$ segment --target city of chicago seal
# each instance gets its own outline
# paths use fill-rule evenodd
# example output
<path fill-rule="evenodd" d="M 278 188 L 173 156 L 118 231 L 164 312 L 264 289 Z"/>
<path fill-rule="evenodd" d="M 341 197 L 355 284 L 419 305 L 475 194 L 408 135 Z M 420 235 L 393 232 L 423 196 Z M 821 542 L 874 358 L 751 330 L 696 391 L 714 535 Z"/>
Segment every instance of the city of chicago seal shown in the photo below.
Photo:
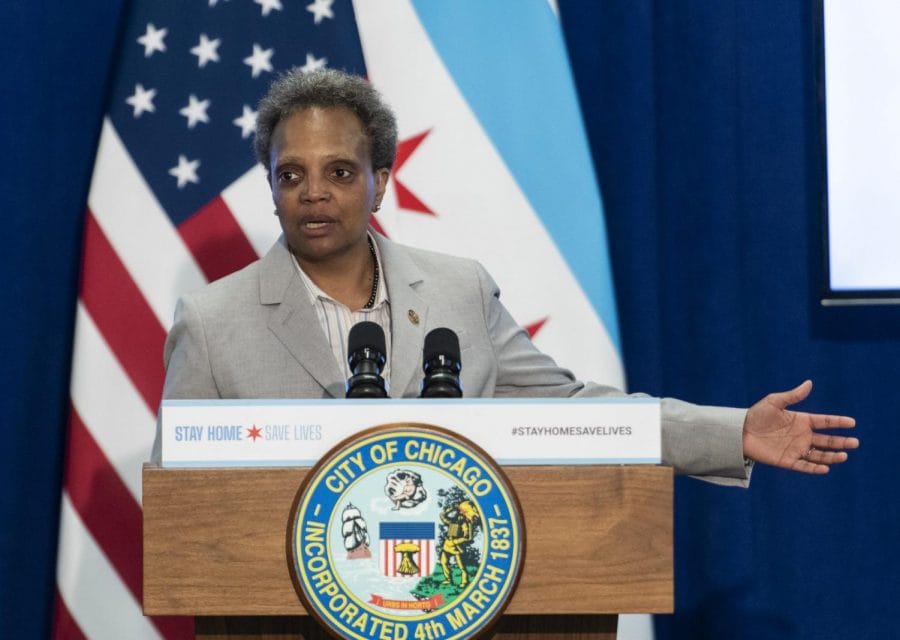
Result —
<path fill-rule="evenodd" d="M 476 445 L 446 430 L 424 425 L 403 424 L 371 429 L 339 444 L 314 467 L 298 490 L 291 513 L 287 545 L 291 575 L 302 604 L 328 629 L 343 638 L 397 640 L 452 640 L 481 634 L 499 617 L 513 593 L 518 580 L 524 553 L 524 529 L 518 502 L 510 485 L 495 463 Z"/>

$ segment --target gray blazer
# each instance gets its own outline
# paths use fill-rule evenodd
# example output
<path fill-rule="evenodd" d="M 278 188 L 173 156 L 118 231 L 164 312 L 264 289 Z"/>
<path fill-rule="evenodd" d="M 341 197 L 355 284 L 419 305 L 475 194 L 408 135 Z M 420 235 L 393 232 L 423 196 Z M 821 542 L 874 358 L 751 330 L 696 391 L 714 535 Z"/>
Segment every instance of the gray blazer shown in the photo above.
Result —
<path fill-rule="evenodd" d="M 309 297 L 282 237 L 261 260 L 180 300 L 165 348 L 166 377 L 163 397 L 171 399 L 228 398 L 343 398 L 346 382 L 334 358 Z M 620 396 L 626 394 L 612 387 L 579 380 L 535 348 L 526 332 L 516 324 L 499 299 L 499 288 L 478 262 L 399 245 L 373 232 L 379 248 L 390 305 L 392 339 L 390 397 L 418 397 L 421 374 L 422 347 L 426 333 L 439 325 L 454 330 L 460 338 L 463 389 L 468 397 L 529 397 Z M 662 458 L 677 471 L 728 484 L 745 484 L 749 476 L 742 454 L 742 428 L 745 410 L 700 406 L 672 399 L 663 399 Z M 152 459 L 159 460 L 159 434 Z"/>

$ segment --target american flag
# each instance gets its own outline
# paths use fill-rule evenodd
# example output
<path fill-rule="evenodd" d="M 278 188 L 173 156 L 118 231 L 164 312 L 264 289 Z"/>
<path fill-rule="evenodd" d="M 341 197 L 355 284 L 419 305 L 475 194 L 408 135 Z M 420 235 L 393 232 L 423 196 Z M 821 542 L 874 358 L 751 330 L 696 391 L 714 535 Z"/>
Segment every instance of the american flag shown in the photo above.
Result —
<path fill-rule="evenodd" d="M 185 638 L 194 635 L 188 619 L 146 619 L 141 612 L 141 465 L 149 456 L 164 376 L 161 353 L 178 297 L 253 261 L 268 250 L 279 231 L 262 168 L 256 165 L 251 145 L 257 101 L 278 71 L 295 66 L 339 68 L 368 76 L 397 112 L 401 138 L 392 181 L 375 225 L 400 242 L 480 258 L 503 287 L 505 303 L 543 349 L 584 377 L 621 386 L 622 373 L 601 207 L 553 4 L 544 0 L 521 3 L 466 1 L 447 3 L 396 0 L 135 0 L 125 21 L 89 195 L 74 349 L 68 448 L 62 496 L 54 638 Z"/>
<path fill-rule="evenodd" d="M 178 296 L 250 263 L 266 250 L 278 233 L 264 179 L 252 151 L 256 104 L 278 71 L 299 65 L 310 69 L 326 65 L 364 74 L 363 56 L 350 1 L 211 0 L 134 2 L 122 35 L 114 84 L 103 125 L 88 202 L 72 381 L 68 447 L 61 512 L 55 638 L 192 638 L 191 620 L 144 618 L 141 613 L 141 463 L 148 458 L 164 376 L 162 348 Z"/>

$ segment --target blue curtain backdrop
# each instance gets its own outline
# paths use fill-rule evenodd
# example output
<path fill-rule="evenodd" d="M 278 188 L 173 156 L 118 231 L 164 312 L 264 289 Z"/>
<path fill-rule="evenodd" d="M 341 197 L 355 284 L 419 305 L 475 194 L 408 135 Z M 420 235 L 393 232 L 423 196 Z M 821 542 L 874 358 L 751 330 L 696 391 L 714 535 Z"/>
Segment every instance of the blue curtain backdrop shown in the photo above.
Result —
<path fill-rule="evenodd" d="M 618 0 L 594 3 L 558 0 L 606 207 L 629 388 L 706 403 L 747 405 L 765 394 L 813 377 L 817 387 L 803 408 L 856 415 L 864 445 L 848 464 L 819 479 L 758 467 L 750 491 L 723 489 L 680 477 L 676 484 L 676 615 L 658 619 L 659 638 L 886 638 L 900 629 L 900 561 L 896 552 L 900 513 L 891 467 L 900 439 L 893 423 L 900 410 L 900 395 L 894 391 L 900 360 L 900 309 L 824 309 L 819 306 L 823 196 L 816 115 L 814 12 L 809 3 Z M 0 400 L 0 637 L 41 638 L 48 634 L 54 584 L 57 515 L 73 321 L 84 205 L 122 6 L 112 0 L 80 2 L 6 0 L 0 7 L 0 196 L 8 240 L 0 253 L 3 349 Z M 526 93 L 539 100 L 540 79 Z"/>
<path fill-rule="evenodd" d="M 58 0 L 5 0 L 0 3 L 0 211 L 4 244 L 0 251 L 0 428 L 0 638 L 33 639 L 48 638 L 54 590 L 60 481 L 68 411 L 68 384 L 84 211 L 106 92 L 107 82 L 122 6 L 115 0 L 69 3 Z"/>

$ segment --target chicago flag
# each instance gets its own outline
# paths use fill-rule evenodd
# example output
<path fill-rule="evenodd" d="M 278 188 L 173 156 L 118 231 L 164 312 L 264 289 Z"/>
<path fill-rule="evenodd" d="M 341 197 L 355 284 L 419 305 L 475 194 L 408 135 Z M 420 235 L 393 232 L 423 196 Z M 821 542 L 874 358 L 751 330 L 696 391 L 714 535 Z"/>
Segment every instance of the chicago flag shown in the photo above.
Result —
<path fill-rule="evenodd" d="M 375 226 L 399 242 L 480 259 L 501 286 L 505 304 L 541 348 L 580 376 L 621 387 L 623 375 L 602 208 L 555 8 L 544 1 L 289 0 L 134 1 L 125 24 L 88 198 L 74 353 L 68 447 L 62 496 L 54 638 L 192 638 L 191 620 L 144 617 L 141 612 L 141 465 L 149 456 L 163 380 L 162 347 L 179 296 L 248 264 L 266 252 L 279 233 L 264 175 L 251 149 L 256 103 L 280 69 L 336 67 L 369 77 L 396 111 L 401 134 L 397 164 Z"/>

